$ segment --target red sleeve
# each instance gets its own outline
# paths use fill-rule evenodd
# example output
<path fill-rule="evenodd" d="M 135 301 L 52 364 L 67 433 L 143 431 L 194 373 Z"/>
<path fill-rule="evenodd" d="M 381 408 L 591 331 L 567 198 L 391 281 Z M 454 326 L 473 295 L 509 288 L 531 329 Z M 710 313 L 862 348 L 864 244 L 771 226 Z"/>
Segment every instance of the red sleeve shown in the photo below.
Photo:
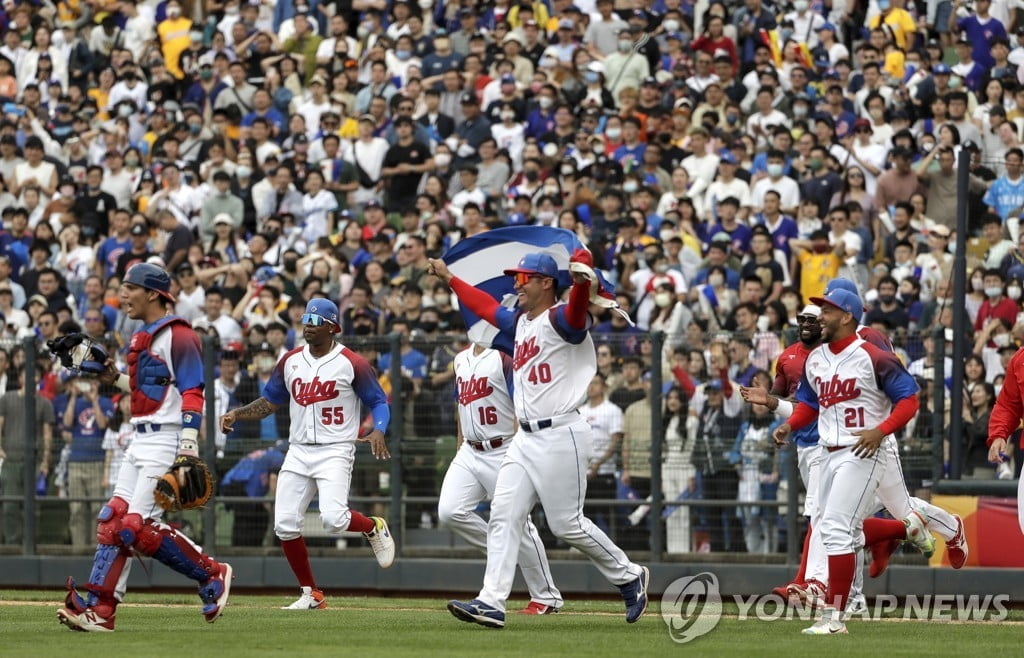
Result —
<path fill-rule="evenodd" d="M 992 440 L 998 438 L 1009 439 L 1010 435 L 1020 426 L 1022 414 L 1024 414 L 1024 401 L 1021 394 L 1021 385 L 1019 379 L 1021 373 L 1024 350 L 1020 350 L 1014 355 L 1008 365 L 1003 385 L 990 416 L 987 444 L 991 445 Z"/>
<path fill-rule="evenodd" d="M 568 323 L 573 329 L 582 330 L 586 328 L 590 299 L 590 280 L 587 281 L 574 283 L 571 288 L 565 316 Z"/>
<path fill-rule="evenodd" d="M 878 428 L 884 435 L 888 435 L 904 427 L 917 412 L 919 409 L 919 401 L 917 395 L 913 395 L 902 399 L 897 402 L 888 418 L 881 423 Z"/>
<path fill-rule="evenodd" d="M 695 51 L 700 51 L 704 49 L 706 45 L 710 44 L 710 39 L 704 36 L 700 36 L 695 40 L 691 42 L 690 46 L 691 50 Z"/>
<path fill-rule="evenodd" d="M 789 419 L 786 421 L 794 431 L 802 429 L 811 423 L 816 421 L 818 414 L 815 409 L 803 402 L 798 403 Z"/>
<path fill-rule="evenodd" d="M 688 399 L 692 398 L 695 391 L 695 386 L 692 379 L 684 369 L 678 367 L 672 369 L 672 373 L 676 381 Z"/>
<path fill-rule="evenodd" d="M 450 287 L 456 294 L 460 302 L 464 304 L 475 314 L 497 327 L 497 319 L 496 315 L 500 305 L 496 300 L 486 293 L 474 287 L 457 277 L 453 277 L 450 282 Z"/>
<path fill-rule="evenodd" d="M 984 300 L 980 308 L 974 323 L 974 331 L 981 331 L 984 327 L 984 322 L 987 316 L 988 306 L 988 300 Z"/>

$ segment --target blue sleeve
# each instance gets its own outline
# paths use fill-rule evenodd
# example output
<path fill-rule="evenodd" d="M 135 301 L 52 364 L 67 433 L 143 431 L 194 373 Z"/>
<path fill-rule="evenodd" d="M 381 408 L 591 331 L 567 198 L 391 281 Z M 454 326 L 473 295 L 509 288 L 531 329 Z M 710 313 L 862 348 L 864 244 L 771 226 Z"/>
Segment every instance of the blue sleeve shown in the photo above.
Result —
<path fill-rule="evenodd" d="M 410 363 L 412 375 L 413 378 L 420 379 L 425 379 L 428 374 L 428 362 L 426 357 L 422 353 L 416 352 L 412 355 L 412 363 Z"/>
<path fill-rule="evenodd" d="M 994 207 L 997 205 L 996 200 L 996 194 L 999 183 L 998 178 L 988 189 L 984 195 L 982 200 L 986 205 Z"/>
<path fill-rule="evenodd" d="M 345 348 L 345 356 L 349 359 L 353 366 L 354 373 L 352 385 L 355 392 L 364 405 L 370 408 L 376 429 L 386 433 L 390 419 L 390 410 L 387 403 L 387 398 L 379 383 L 373 368 L 364 358 Z"/>
<path fill-rule="evenodd" d="M 500 306 L 495 312 L 493 325 L 514 342 L 516 321 L 517 322 L 519 311 Z"/>
<path fill-rule="evenodd" d="M 872 354 L 878 384 L 880 389 L 884 390 L 888 398 L 894 403 L 917 394 L 919 388 L 913 376 L 909 374 L 899 359 L 894 353 L 875 350 Z"/>
<path fill-rule="evenodd" d="M 796 401 L 804 403 L 816 410 L 819 409 L 819 404 L 817 394 L 815 390 L 810 384 L 806 377 L 806 372 L 805 370 L 800 379 L 795 395 Z"/>
<path fill-rule="evenodd" d="M 501 355 L 503 372 L 507 391 L 511 397 L 514 393 L 514 371 L 512 358 L 506 353 L 502 352 Z"/>
<path fill-rule="evenodd" d="M 552 323 L 557 333 L 565 340 L 571 344 L 579 344 L 583 342 L 593 324 L 593 318 L 588 311 L 586 326 L 581 329 L 576 329 L 570 326 L 565 316 L 568 306 L 564 304 L 557 307 L 553 310 Z"/>
<path fill-rule="evenodd" d="M 284 378 L 284 365 L 287 360 L 289 355 L 287 355 L 276 364 L 266 385 L 265 385 L 262 397 L 273 404 L 280 406 L 289 402 L 289 395 Z"/>
<path fill-rule="evenodd" d="M 100 403 L 101 410 L 106 418 L 112 418 L 114 414 L 114 407 L 110 398 L 104 397 L 100 397 L 99 401 Z"/>

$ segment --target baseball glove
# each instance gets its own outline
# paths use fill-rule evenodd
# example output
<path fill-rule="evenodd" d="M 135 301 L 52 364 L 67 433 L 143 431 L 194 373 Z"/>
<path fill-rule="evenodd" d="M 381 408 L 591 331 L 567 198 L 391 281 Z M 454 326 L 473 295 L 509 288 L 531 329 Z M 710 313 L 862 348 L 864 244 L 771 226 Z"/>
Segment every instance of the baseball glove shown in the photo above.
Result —
<path fill-rule="evenodd" d="M 213 478 L 206 464 L 198 457 L 187 455 L 179 455 L 167 472 L 157 480 L 154 492 L 155 503 L 165 511 L 186 510 L 203 507 L 211 498 L 213 491 Z"/>
<path fill-rule="evenodd" d="M 102 374 L 106 369 L 106 363 L 109 358 L 109 354 L 103 346 L 81 333 L 72 333 L 47 341 L 47 347 L 53 355 L 58 357 L 63 367 L 73 372 L 94 375 Z"/>

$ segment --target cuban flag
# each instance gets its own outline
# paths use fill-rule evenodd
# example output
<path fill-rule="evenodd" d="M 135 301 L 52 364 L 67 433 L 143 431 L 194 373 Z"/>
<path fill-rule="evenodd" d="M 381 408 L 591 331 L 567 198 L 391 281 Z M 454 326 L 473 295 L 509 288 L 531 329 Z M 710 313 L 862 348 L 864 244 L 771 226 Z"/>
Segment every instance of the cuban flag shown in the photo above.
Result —
<path fill-rule="evenodd" d="M 567 229 L 532 225 L 498 228 L 460 241 L 441 257 L 454 275 L 488 294 L 508 308 L 514 308 L 517 303 L 513 277 L 503 274 L 505 269 L 512 268 L 528 253 L 542 253 L 552 256 L 559 268 L 559 289 L 570 286 L 569 258 L 578 249 L 586 249 L 575 234 Z M 469 341 L 490 346 L 512 355 L 514 343 L 507 337 L 500 335 L 498 329 L 470 311 L 464 305 L 460 305 L 460 312 L 467 327 Z M 598 290 L 592 290 L 591 302 L 607 308 L 617 308 L 614 298 L 614 289 L 599 271 L 595 270 L 598 281 Z"/>

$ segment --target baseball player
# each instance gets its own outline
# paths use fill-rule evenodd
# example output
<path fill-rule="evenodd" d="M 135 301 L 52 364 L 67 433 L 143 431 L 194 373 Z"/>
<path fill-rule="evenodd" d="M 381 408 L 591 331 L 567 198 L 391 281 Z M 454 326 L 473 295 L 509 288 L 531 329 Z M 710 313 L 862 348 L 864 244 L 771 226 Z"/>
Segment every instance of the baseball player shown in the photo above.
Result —
<path fill-rule="evenodd" d="M 989 448 L 988 461 L 994 464 L 1005 463 L 1009 458 L 1007 451 L 1008 439 L 1018 428 L 1024 415 L 1024 355 L 1024 350 L 1019 350 L 1011 359 L 1006 367 L 1004 383 L 991 414 L 988 431 L 989 437 L 987 441 Z M 1024 533 L 1024 476 L 1018 482 L 1018 520 L 1021 529 Z"/>
<path fill-rule="evenodd" d="M 510 447 L 515 429 L 515 411 L 512 400 L 512 358 L 503 353 L 480 345 L 472 345 L 457 354 L 453 361 L 457 396 L 459 448 L 446 474 L 440 490 L 438 517 L 441 524 L 450 527 L 473 546 L 487 552 L 487 523 L 473 511 L 482 499 L 493 498 L 498 471 Z M 543 544 L 533 522 L 527 517 L 518 553 L 518 562 L 532 599 L 522 614 L 546 614 L 557 613 L 563 602 L 560 592 L 554 585 Z"/>
<path fill-rule="evenodd" d="M 168 312 L 175 302 L 170 290 L 170 276 L 154 264 L 140 263 L 127 270 L 120 291 L 121 306 L 128 318 L 144 323 L 133 334 L 127 351 L 128 375 L 119 375 L 110 359 L 101 380 L 115 384 L 131 396 L 131 416 L 137 432 L 124 458 L 112 496 L 98 516 L 96 555 L 84 595 L 79 593 L 70 577 L 65 606 L 58 610 L 58 619 L 72 630 L 105 632 L 114 630 L 117 605 L 125 593 L 133 551 L 154 558 L 198 583 L 203 615 L 211 624 L 221 615 L 228 598 L 232 577 L 231 565 L 210 558 L 182 533 L 161 522 L 162 510 L 154 503 L 154 481 L 165 474 L 179 455 L 196 457 L 204 402 L 201 345 L 189 322 Z"/>
<path fill-rule="evenodd" d="M 626 605 L 626 621 L 633 624 L 647 608 L 648 569 L 632 562 L 582 511 L 586 490 L 586 473 L 593 450 L 590 427 L 577 409 L 585 401 L 588 384 L 596 371 L 595 350 L 589 331 L 594 319 L 589 315 L 592 262 L 589 252 L 580 249 L 572 256 L 573 281 L 567 303 L 559 302 L 557 286 L 558 268 L 552 256 L 534 252 L 522 257 L 517 267 L 503 272 L 514 277 L 519 309 L 506 309 L 486 293 L 453 276 L 443 261 L 430 260 L 432 271 L 456 293 L 461 303 L 514 340 L 513 372 L 515 408 L 519 417 L 519 427 L 497 475 L 487 539 L 487 563 L 483 586 L 477 598 L 467 602 L 449 601 L 447 608 L 458 619 L 492 628 L 505 627 L 505 604 L 511 589 L 521 538 L 530 509 L 539 499 L 553 534 L 588 556 L 602 574 L 619 588 Z"/>
<path fill-rule="evenodd" d="M 803 631 L 807 634 L 835 634 L 848 632 L 843 619 L 856 565 L 855 547 L 895 540 L 908 540 L 929 556 L 935 544 L 919 512 L 913 511 L 902 521 L 876 519 L 869 527 L 863 523 L 872 508 L 889 453 L 883 446 L 885 438 L 905 425 L 918 410 L 917 385 L 896 356 L 862 340 L 856 333 L 864 308 L 858 295 L 838 288 L 823 297 L 810 300 L 821 308 L 820 320 L 823 344 L 807 355 L 804 374 L 796 393 L 798 403 L 789 419 L 774 432 L 776 444 L 785 445 L 790 433 L 817 420 L 820 445 L 825 449 L 818 494 L 821 533 L 828 557 L 829 585 L 821 620 Z"/>
<path fill-rule="evenodd" d="M 317 298 L 308 303 L 301 318 L 306 345 L 290 350 L 278 361 L 261 397 L 251 403 L 227 412 L 220 419 L 221 430 L 227 434 L 238 420 L 260 420 L 272 414 L 282 405 L 289 403 L 290 427 L 290 447 L 279 474 L 275 500 L 275 531 L 287 560 L 301 587 L 300 598 L 282 609 L 310 610 L 327 608 L 323 592 L 315 583 L 305 542 L 301 534 L 304 515 L 312 499 L 319 492 L 320 517 L 324 527 L 329 533 L 360 532 L 367 538 L 381 567 L 389 568 L 394 561 L 395 545 L 385 520 L 379 517 L 368 517 L 349 508 L 348 500 L 357 441 L 369 443 L 374 457 L 380 459 L 391 458 L 384 438 L 391 417 L 386 397 L 370 364 L 362 357 L 335 341 L 334 337 L 340 330 L 338 307 L 329 300 Z M 358 438 L 362 417 L 361 404 L 370 409 L 374 428 L 366 437 Z"/>

